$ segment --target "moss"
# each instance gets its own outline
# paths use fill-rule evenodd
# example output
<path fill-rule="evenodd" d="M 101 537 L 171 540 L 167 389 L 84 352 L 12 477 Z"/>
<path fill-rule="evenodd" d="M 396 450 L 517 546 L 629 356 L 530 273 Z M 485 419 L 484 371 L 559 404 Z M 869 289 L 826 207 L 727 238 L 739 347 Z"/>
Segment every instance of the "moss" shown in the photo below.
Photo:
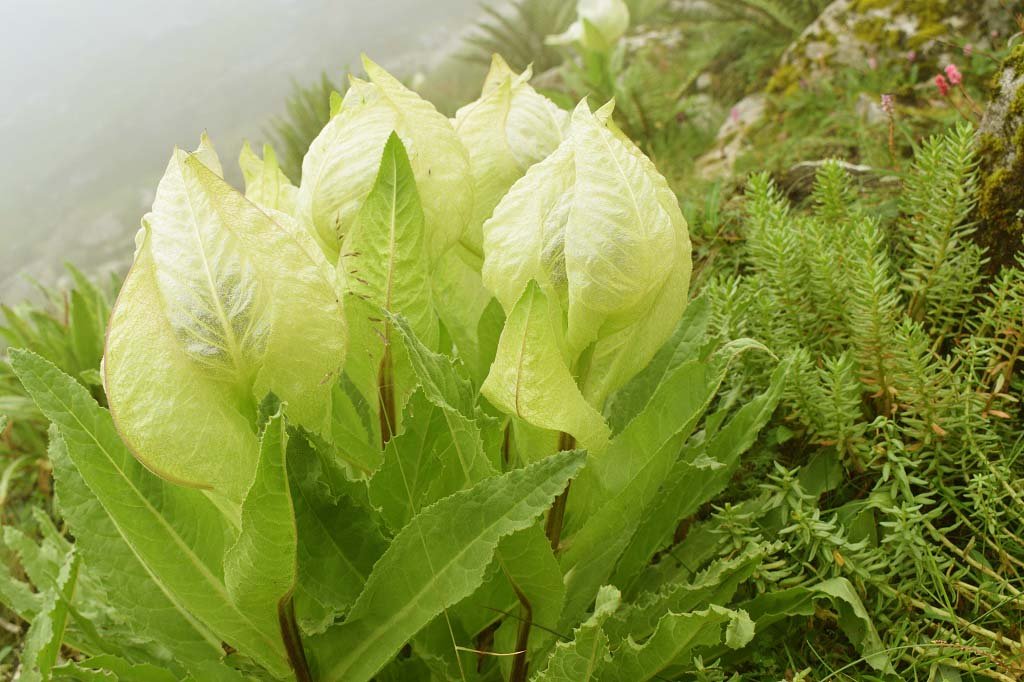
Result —
<path fill-rule="evenodd" d="M 770 94 L 780 94 L 784 95 L 794 93 L 799 87 L 801 69 L 797 66 L 793 64 L 783 64 L 778 67 L 773 74 L 766 87 L 766 92 Z"/>
<path fill-rule="evenodd" d="M 1024 73 L 1024 44 L 1018 44 L 1003 62 L 1003 70 L 1009 69 L 1018 74 Z M 995 76 L 998 78 L 999 74 Z"/>
<path fill-rule="evenodd" d="M 1024 205 L 1024 85 L 1018 85 L 1017 91 L 1008 105 L 1004 118 L 995 130 L 979 134 L 976 145 L 976 151 L 979 161 L 980 184 L 976 217 L 979 224 L 977 240 L 989 249 L 993 270 L 1012 261 L 1024 245 L 1024 222 L 1020 216 Z M 1017 48 L 1004 64 L 1017 80 L 1024 74 L 1022 58 L 1024 50 Z"/>
<path fill-rule="evenodd" d="M 937 38 L 941 37 L 949 32 L 949 28 L 945 25 L 941 23 L 931 23 L 922 27 L 912 36 L 908 39 L 908 46 L 914 48 L 918 48 Z"/>

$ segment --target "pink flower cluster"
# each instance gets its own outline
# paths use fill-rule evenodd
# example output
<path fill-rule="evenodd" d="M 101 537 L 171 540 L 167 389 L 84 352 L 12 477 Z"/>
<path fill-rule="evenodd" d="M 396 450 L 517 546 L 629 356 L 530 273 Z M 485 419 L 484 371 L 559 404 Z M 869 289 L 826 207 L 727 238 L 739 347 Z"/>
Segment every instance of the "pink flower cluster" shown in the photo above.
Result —
<path fill-rule="evenodd" d="M 962 82 L 962 75 L 956 65 L 951 63 L 944 70 L 945 75 L 941 74 L 937 75 L 934 79 L 935 84 L 940 93 L 943 97 L 948 96 L 952 86 L 960 86 Z"/>
<path fill-rule="evenodd" d="M 945 69 L 945 73 L 950 83 L 954 86 L 959 86 L 962 81 L 962 76 L 956 65 L 951 63 Z"/>

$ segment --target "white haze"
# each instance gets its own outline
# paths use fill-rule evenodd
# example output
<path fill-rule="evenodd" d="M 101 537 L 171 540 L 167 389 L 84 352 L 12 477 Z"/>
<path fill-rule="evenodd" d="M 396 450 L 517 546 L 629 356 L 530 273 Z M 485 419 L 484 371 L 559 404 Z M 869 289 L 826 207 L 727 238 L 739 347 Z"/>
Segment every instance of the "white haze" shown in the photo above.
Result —
<path fill-rule="evenodd" d="M 174 145 L 192 149 L 203 129 L 209 132 L 226 166 L 232 168 L 243 138 L 264 141 L 269 118 L 282 112 L 292 79 L 310 83 L 324 70 L 336 80 L 348 64 L 358 69 L 359 54 L 364 51 L 384 65 L 412 72 L 428 67 L 438 50 L 480 13 L 475 0 L 79 0 L 0 0 L 0 138 L 4 157 L 0 169 L 0 300 L 10 304 L 26 294 L 23 273 L 52 283 L 65 259 L 92 269 L 125 262 L 132 252 L 132 238 Z"/>

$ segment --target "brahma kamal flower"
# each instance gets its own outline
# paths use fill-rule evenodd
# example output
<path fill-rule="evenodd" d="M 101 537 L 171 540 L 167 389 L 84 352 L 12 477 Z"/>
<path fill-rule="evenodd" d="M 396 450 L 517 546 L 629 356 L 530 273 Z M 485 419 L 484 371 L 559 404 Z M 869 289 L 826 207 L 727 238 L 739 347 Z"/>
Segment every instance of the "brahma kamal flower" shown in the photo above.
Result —
<path fill-rule="evenodd" d="M 610 122 L 611 104 L 592 114 L 586 100 L 575 109 L 566 139 L 543 161 L 533 166 L 510 190 L 483 227 L 483 282 L 505 309 L 507 319 L 489 375 L 481 391 L 498 408 L 541 428 L 567 432 L 591 450 L 600 450 L 610 434 L 600 413 L 607 397 L 644 367 L 673 332 L 686 306 L 692 262 L 687 225 L 672 191 L 649 159 Z"/>
<path fill-rule="evenodd" d="M 622 0 L 579 0 L 577 7 L 577 19 L 564 33 L 548 37 L 546 43 L 553 45 L 567 45 L 578 44 L 586 49 L 602 52 L 608 51 L 625 33 L 629 26 L 630 17 L 628 5 Z"/>
<path fill-rule="evenodd" d="M 427 236 L 426 253 L 433 263 L 460 240 L 470 221 L 473 208 L 469 156 L 448 119 L 433 106 L 364 55 L 363 64 L 369 80 L 353 78 L 339 109 L 312 143 L 303 161 L 302 179 L 295 202 L 297 219 L 316 236 L 328 257 L 337 262 L 341 246 L 376 178 L 385 146 L 392 132 L 397 133 L 408 155 L 422 203 Z"/>

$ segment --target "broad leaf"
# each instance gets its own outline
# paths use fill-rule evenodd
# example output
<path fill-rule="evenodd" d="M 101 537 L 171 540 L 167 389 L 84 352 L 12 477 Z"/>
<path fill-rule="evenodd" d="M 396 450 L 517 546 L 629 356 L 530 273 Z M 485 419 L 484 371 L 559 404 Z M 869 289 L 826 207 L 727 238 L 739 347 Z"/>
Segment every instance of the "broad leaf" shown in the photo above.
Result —
<path fill-rule="evenodd" d="M 50 673 L 56 662 L 62 645 L 78 573 L 79 557 L 73 550 L 68 554 L 52 588 L 44 593 L 42 608 L 33 621 L 25 638 L 25 642 L 21 657 L 22 672 L 19 679 L 31 682 L 50 678 Z"/>
<path fill-rule="evenodd" d="M 778 364 L 768 389 L 740 408 L 724 427 L 699 448 L 688 449 L 668 473 L 657 496 L 620 561 L 616 575 L 618 584 L 623 584 L 642 570 L 657 551 L 667 545 L 680 521 L 696 512 L 700 506 L 721 492 L 731 479 L 739 465 L 741 455 L 751 447 L 762 429 L 774 413 L 792 370 L 792 361 Z"/>
<path fill-rule="evenodd" d="M 301 540 L 298 545 L 298 585 L 295 596 L 296 613 L 300 626 L 309 634 L 320 634 L 352 605 L 362 590 L 374 564 L 386 548 L 386 542 L 370 515 L 347 495 L 332 496 L 323 464 L 304 437 L 289 438 L 288 470 L 298 535 Z"/>
<path fill-rule="evenodd" d="M 385 144 L 376 179 L 343 243 L 340 266 L 346 271 L 350 294 L 361 301 L 349 307 L 351 331 L 352 360 L 366 367 L 358 368 L 351 363 L 346 370 L 355 379 L 366 397 L 373 397 L 382 381 L 391 383 L 400 409 L 414 379 L 399 355 L 391 351 L 391 324 L 381 313 L 403 315 L 421 341 L 430 348 L 436 348 L 438 341 L 438 327 L 432 301 L 430 264 L 423 256 L 427 240 L 420 197 L 406 151 L 397 134 L 392 133 Z M 390 426 L 394 433 L 400 426 L 396 424 Z"/>
<path fill-rule="evenodd" d="M 637 640 L 643 640 L 653 632 L 662 618 L 669 613 L 686 613 L 711 605 L 723 606 L 729 603 L 741 583 L 747 581 L 765 558 L 765 549 L 755 546 L 747 549 L 734 557 L 718 560 L 686 582 L 677 582 L 666 585 L 658 592 L 642 594 L 625 608 L 609 623 L 608 630 L 610 635 L 620 638 L 630 636 Z"/>
<path fill-rule="evenodd" d="M 229 594 L 239 610 L 249 615 L 265 633 L 278 630 L 283 612 L 295 586 L 297 570 L 297 532 L 286 467 L 287 437 L 284 419 L 279 411 L 265 426 L 260 443 L 260 455 L 254 479 L 242 505 L 240 533 L 234 545 L 226 551 L 224 559 L 225 583 Z"/>
<path fill-rule="evenodd" d="M 99 584 L 107 587 L 105 600 L 124 621 L 123 629 L 115 629 L 110 635 L 119 637 L 123 645 L 132 638 L 159 643 L 154 649 L 153 662 L 172 670 L 179 671 L 201 661 L 216 660 L 223 654 L 218 637 L 196 619 L 177 601 L 168 595 L 165 588 L 140 559 L 86 483 L 69 457 L 65 443 L 55 428 L 51 427 L 51 444 L 49 455 L 54 471 L 56 493 L 64 519 L 75 536 L 75 549 L 81 556 L 85 569 Z"/>
<path fill-rule="evenodd" d="M 816 602 L 823 599 L 830 601 L 839 612 L 839 625 L 870 666 L 878 671 L 893 672 L 892 664 L 871 618 L 852 584 L 844 578 L 833 578 L 814 585 L 780 590 L 761 595 L 741 605 L 751 614 L 759 633 L 777 622 L 791 616 L 813 616 L 816 610 Z"/>
<path fill-rule="evenodd" d="M 509 315 L 499 341 L 496 356 L 487 379 L 481 388 L 482 395 L 501 410 L 542 428 L 569 433 L 585 448 L 595 453 L 603 450 L 607 444 L 609 430 L 602 417 L 583 397 L 571 373 L 564 338 L 562 315 L 557 303 L 548 296 L 536 282 L 530 282 Z"/>
<path fill-rule="evenodd" d="M 558 643 L 548 659 L 545 669 L 538 675 L 533 678 L 533 682 L 590 682 L 602 679 L 600 672 L 610 659 L 609 650 L 609 640 L 602 627 L 619 606 L 621 596 L 618 590 L 612 586 L 602 586 L 597 595 L 593 614 L 577 628 L 571 641 Z"/>
<path fill-rule="evenodd" d="M 138 664 L 110 655 L 100 655 L 80 661 L 67 663 L 53 670 L 53 676 L 55 680 L 69 679 L 78 682 L 108 682 L 113 679 L 128 682 L 176 682 L 179 678 L 168 670 L 149 664 Z"/>
<path fill-rule="evenodd" d="M 226 536 L 224 517 L 201 492 L 168 484 L 142 467 L 119 439 L 109 414 L 97 405 L 85 388 L 38 356 L 26 351 L 11 351 L 11 362 L 23 385 L 50 420 L 56 424 L 67 447 L 67 455 L 103 509 L 118 536 L 180 612 L 203 623 L 202 631 L 217 633 L 214 642 L 224 641 L 278 675 L 287 674 L 289 667 L 276 630 L 269 632 L 235 606 L 224 584 L 221 569 Z"/>
<path fill-rule="evenodd" d="M 661 385 L 643 412 L 616 438 L 603 456 L 593 462 L 581 479 L 582 494 L 577 502 L 588 512 L 581 514 L 586 520 L 572 539 L 561 561 L 568 590 L 566 611 L 563 615 L 563 624 L 569 623 L 584 610 L 600 586 L 607 582 L 616 563 L 630 541 L 665 477 L 673 465 L 681 447 L 709 405 L 725 375 L 724 364 L 715 370 L 700 362 L 690 361 L 677 368 Z"/>
<path fill-rule="evenodd" d="M 724 642 L 727 647 L 735 649 L 745 646 L 753 638 L 754 626 L 746 612 L 712 606 L 705 610 L 681 614 L 668 613 L 661 619 L 652 635 L 640 645 L 629 638 L 616 650 L 611 662 L 606 666 L 602 679 L 614 682 L 643 682 L 659 676 L 662 671 L 673 666 L 690 665 L 694 655 L 700 648 L 713 646 Z"/>
<path fill-rule="evenodd" d="M 547 459 L 535 465 L 482 481 L 471 489 L 454 494 L 423 510 L 398 534 L 382 558 L 377 562 L 363 592 L 343 623 L 312 642 L 320 662 L 321 675 L 326 679 L 366 680 L 373 676 L 412 636 L 444 610 L 472 593 L 479 585 L 502 537 L 530 526 L 585 462 L 582 453 L 568 452 Z"/>

